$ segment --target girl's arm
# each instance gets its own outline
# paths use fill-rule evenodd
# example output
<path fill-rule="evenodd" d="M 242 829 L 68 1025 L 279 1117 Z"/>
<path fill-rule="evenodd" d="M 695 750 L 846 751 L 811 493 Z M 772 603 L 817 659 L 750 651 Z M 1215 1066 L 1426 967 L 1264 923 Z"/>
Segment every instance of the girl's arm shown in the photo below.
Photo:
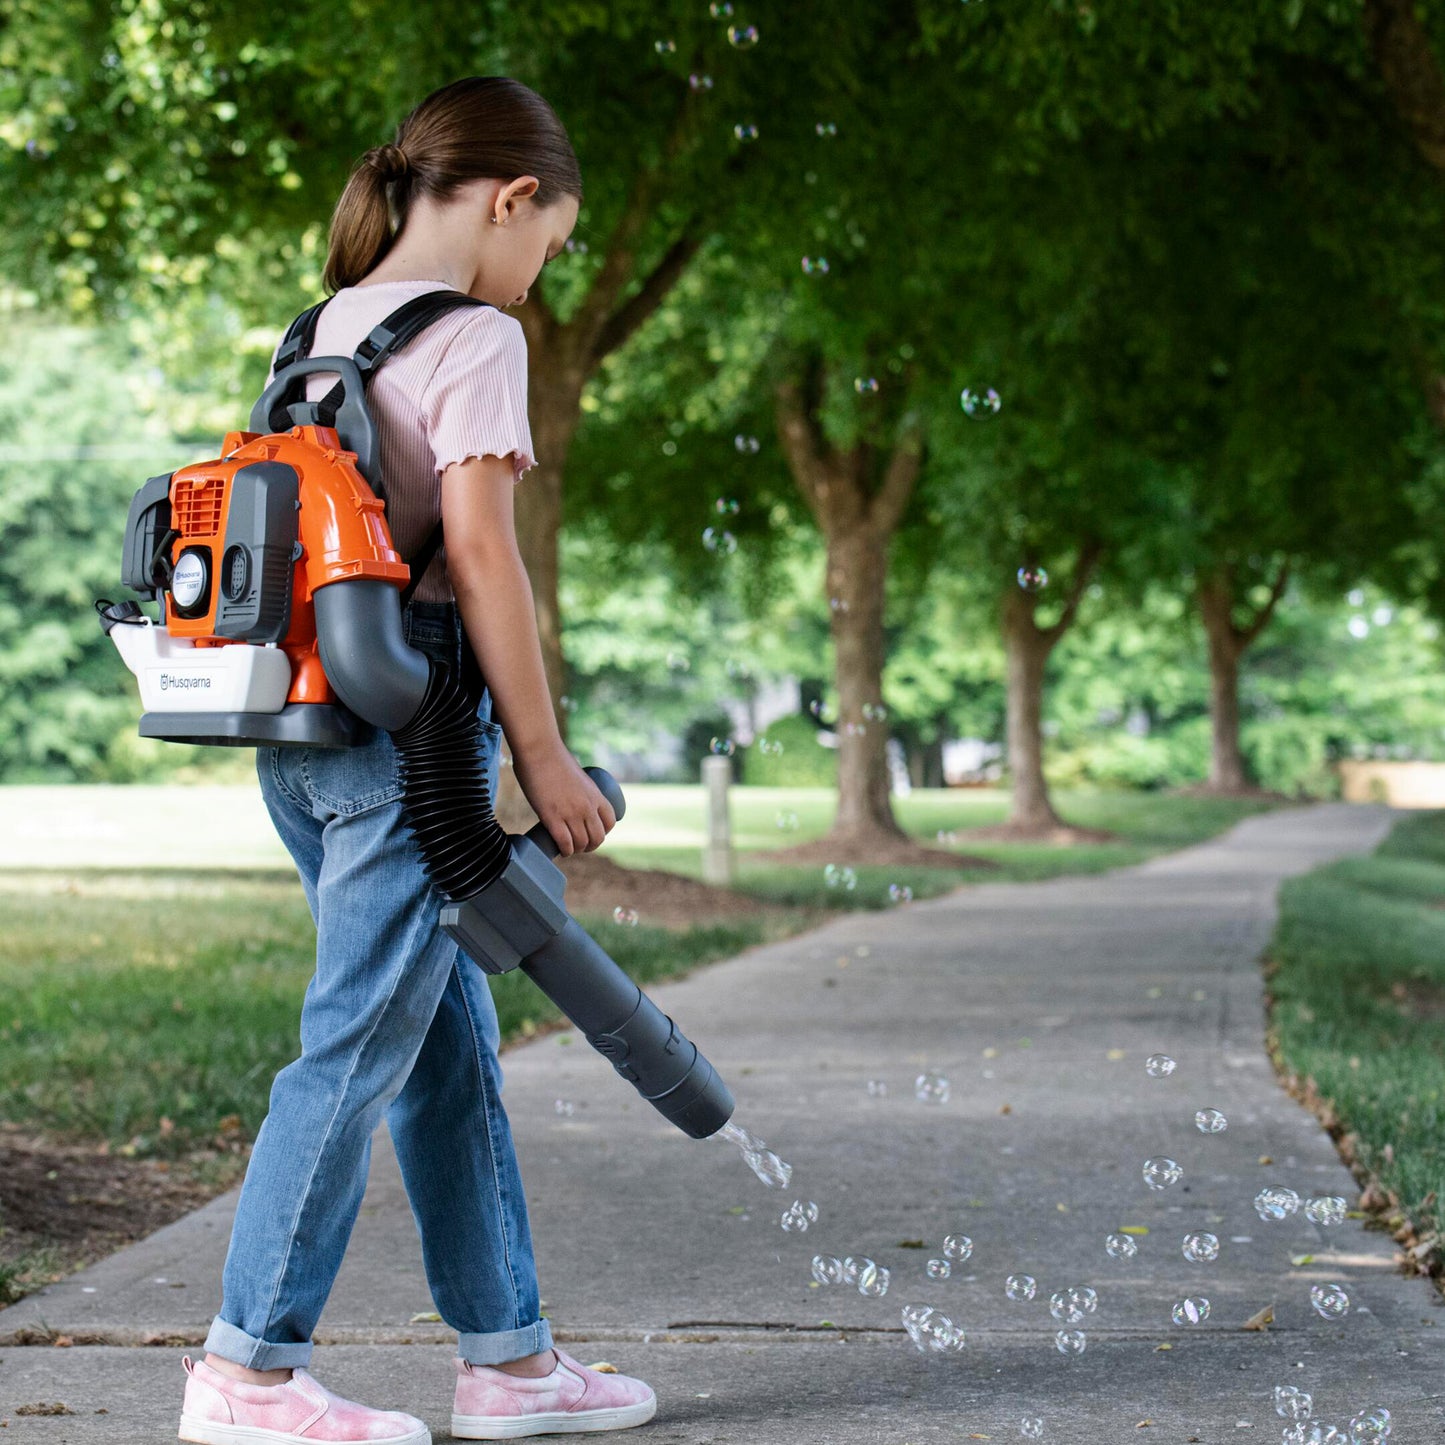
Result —
<path fill-rule="evenodd" d="M 511 746 L 514 772 L 530 805 L 555 839 L 562 856 L 597 848 L 617 821 L 613 809 L 564 744 L 556 722 L 545 673 L 530 582 L 516 543 L 513 508 L 514 472 L 511 459 L 488 455 L 449 465 L 442 474 L 442 514 L 448 573 L 465 629 L 493 700 L 493 711 Z"/>

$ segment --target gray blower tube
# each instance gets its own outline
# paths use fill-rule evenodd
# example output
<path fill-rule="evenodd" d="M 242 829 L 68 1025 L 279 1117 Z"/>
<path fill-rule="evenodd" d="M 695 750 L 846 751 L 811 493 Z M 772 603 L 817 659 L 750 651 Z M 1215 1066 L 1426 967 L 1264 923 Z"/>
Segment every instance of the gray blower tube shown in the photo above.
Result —
<path fill-rule="evenodd" d="M 691 1138 L 705 1138 L 719 1130 L 734 1113 L 734 1097 L 706 1058 L 569 914 L 564 903 L 565 876 L 552 860 L 558 849 L 548 829 L 540 823 L 525 835 L 502 834 L 483 786 L 476 812 L 439 832 L 436 818 L 408 818 L 433 881 L 447 899 L 439 924 L 484 971 L 501 974 L 519 966 L 643 1098 Z M 438 734 L 419 742 L 414 734 L 427 730 L 417 714 L 438 712 L 438 691 L 457 687 L 405 640 L 395 585 L 381 581 L 358 579 L 327 584 L 314 594 L 318 648 L 328 680 L 342 702 L 358 716 L 392 733 L 400 754 L 402 775 L 429 768 L 434 779 Z M 454 857 L 472 840 L 490 836 L 502 847 L 482 849 L 469 877 L 481 880 L 466 897 L 454 898 L 437 876 L 458 876 Z M 621 818 L 626 807 L 620 787 L 604 769 L 586 770 Z M 457 758 L 458 796 L 466 796 L 463 773 L 475 760 Z M 431 761 L 420 760 L 429 745 Z"/>

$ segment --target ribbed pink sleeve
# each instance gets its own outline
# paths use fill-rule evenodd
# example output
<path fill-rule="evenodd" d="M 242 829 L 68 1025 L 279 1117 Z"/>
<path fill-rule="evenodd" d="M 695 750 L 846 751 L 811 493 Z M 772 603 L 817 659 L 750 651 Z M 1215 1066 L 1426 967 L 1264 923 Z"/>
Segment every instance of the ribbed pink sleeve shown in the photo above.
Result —
<path fill-rule="evenodd" d="M 515 483 L 535 464 L 527 410 L 527 345 L 520 322 L 490 307 L 471 314 L 447 345 L 420 398 L 420 410 L 438 475 L 451 465 L 474 456 L 512 457 Z"/>

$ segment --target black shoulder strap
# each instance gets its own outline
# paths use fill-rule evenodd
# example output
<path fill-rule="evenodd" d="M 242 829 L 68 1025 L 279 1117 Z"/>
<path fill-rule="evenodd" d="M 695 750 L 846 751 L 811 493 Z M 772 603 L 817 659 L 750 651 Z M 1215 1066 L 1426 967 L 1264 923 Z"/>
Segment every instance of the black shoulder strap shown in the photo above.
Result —
<path fill-rule="evenodd" d="M 492 305 L 477 298 L 451 290 L 424 293 L 402 304 L 371 329 L 352 355 L 360 373 L 365 387 L 377 369 L 442 315 L 459 308 Z M 321 310 L 327 303 L 323 301 L 303 312 L 291 324 L 277 353 L 273 376 L 289 364 L 309 356 Z M 420 549 L 407 561 L 413 575 L 400 597 L 404 608 L 442 544 L 442 526 L 439 520 Z M 333 425 L 345 391 L 340 381 L 316 404 L 315 413 L 319 425 Z M 304 378 L 297 379 L 298 400 L 304 397 Z"/>

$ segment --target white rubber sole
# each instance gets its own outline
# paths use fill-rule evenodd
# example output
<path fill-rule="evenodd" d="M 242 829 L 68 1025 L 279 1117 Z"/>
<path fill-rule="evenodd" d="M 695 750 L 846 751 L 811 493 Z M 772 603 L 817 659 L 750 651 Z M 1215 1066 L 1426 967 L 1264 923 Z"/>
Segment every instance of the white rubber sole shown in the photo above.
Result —
<path fill-rule="evenodd" d="M 288 1432 L 259 1427 L 240 1426 L 188 1416 L 182 1413 L 178 1439 L 198 1445 L 318 1445 L 313 1437 L 304 1437 Z M 433 1445 L 429 1429 L 423 1427 L 406 1434 L 365 1442 L 365 1445 Z"/>
<path fill-rule="evenodd" d="M 653 1418 L 657 1404 L 655 1393 L 646 1400 L 630 1406 L 609 1407 L 579 1412 L 548 1412 L 517 1416 L 472 1416 L 453 1413 L 452 1436 L 463 1439 L 486 1440 L 509 1439 L 549 1433 L 577 1433 L 617 1430 L 642 1424 Z"/>

